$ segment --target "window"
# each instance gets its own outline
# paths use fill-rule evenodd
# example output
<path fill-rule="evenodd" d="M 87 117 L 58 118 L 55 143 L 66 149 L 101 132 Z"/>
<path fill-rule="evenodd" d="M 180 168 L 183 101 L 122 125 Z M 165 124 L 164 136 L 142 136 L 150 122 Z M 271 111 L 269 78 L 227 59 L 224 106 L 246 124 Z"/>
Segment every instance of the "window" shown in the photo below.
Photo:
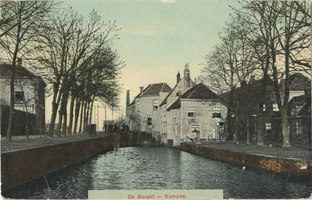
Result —
<path fill-rule="evenodd" d="M 262 111 L 266 111 L 266 105 L 264 104 L 260 105 L 262 106 Z"/>
<path fill-rule="evenodd" d="M 163 133 L 166 134 L 167 134 L 167 122 L 164 122 L 164 128 Z"/>
<path fill-rule="evenodd" d="M 221 107 L 213 107 L 213 111 L 212 109 L 213 113 L 212 117 L 219 117 L 220 119 L 221 115 Z"/>
<path fill-rule="evenodd" d="M 191 125 L 191 132 L 192 132 L 196 129 L 197 131 L 201 130 L 199 128 L 199 125 Z"/>
<path fill-rule="evenodd" d="M 196 115 L 195 116 L 196 112 L 194 111 L 196 111 L 195 107 L 189 107 L 188 110 L 188 116 L 191 117 L 195 117 Z"/>
<path fill-rule="evenodd" d="M 255 123 L 255 133 L 258 133 L 258 123 Z"/>
<path fill-rule="evenodd" d="M 158 100 L 156 99 L 154 100 L 153 101 L 153 110 L 158 110 Z"/>
<path fill-rule="evenodd" d="M 302 134 L 303 133 L 303 129 L 302 122 L 301 120 L 296 120 L 296 131 L 297 135 Z"/>
<path fill-rule="evenodd" d="M 137 100 L 137 112 L 141 111 L 140 110 L 140 100 Z"/>
<path fill-rule="evenodd" d="M 181 96 L 182 92 L 182 90 L 178 90 L 178 93 L 177 91 L 176 96 Z"/>
<path fill-rule="evenodd" d="M 279 111 L 278 104 L 273 104 L 273 112 L 278 112 Z"/>
<path fill-rule="evenodd" d="M 14 100 L 16 104 L 22 104 L 24 101 L 24 92 L 20 91 L 15 91 L 15 93 Z"/>
<path fill-rule="evenodd" d="M 147 117 L 147 125 L 150 126 L 152 125 L 152 117 L 153 116 L 149 115 Z"/>
<path fill-rule="evenodd" d="M 271 129 L 271 123 L 266 123 L 266 133 L 268 134 L 272 133 L 271 132 L 272 127 Z"/>

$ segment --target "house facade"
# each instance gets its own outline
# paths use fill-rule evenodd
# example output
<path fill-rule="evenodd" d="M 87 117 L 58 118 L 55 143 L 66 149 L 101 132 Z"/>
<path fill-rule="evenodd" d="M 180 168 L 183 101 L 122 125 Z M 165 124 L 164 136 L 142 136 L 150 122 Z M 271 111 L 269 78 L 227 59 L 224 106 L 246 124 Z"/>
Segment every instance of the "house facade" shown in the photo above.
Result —
<path fill-rule="evenodd" d="M 202 83 L 197 85 L 190 77 L 189 65 L 186 63 L 184 71 L 184 77 L 180 79 L 180 73 L 177 74 L 177 83 L 173 89 L 164 99 L 160 105 L 159 116 L 161 131 L 161 142 L 170 145 L 178 145 L 183 142 L 193 141 L 196 135 L 196 131 L 200 131 L 200 137 L 202 140 L 217 139 L 221 139 L 224 129 L 224 121 L 226 116 L 227 108 L 220 100 L 217 95 L 210 90 Z"/>
<path fill-rule="evenodd" d="M 133 101 L 129 104 L 130 95 L 130 91 L 127 91 L 127 101 L 126 118 L 126 122 L 130 130 L 135 131 L 139 131 L 146 132 L 152 134 L 155 138 L 159 137 L 160 133 L 159 120 L 159 104 L 164 98 L 171 90 L 170 86 L 165 83 L 159 83 L 155 84 L 150 84 L 144 89 L 140 86 L 140 93 L 135 97 Z"/>
<path fill-rule="evenodd" d="M 200 132 L 200 140 L 209 140 L 213 139 L 217 140 L 221 140 L 224 132 L 225 119 L 227 115 L 227 108 L 221 101 L 215 93 L 214 93 L 202 83 L 201 83 L 193 87 L 188 90 L 177 99 L 172 105 L 167 108 L 166 120 L 167 128 L 167 134 L 165 134 L 162 141 L 163 143 L 176 146 L 183 142 L 194 141 L 196 136 L 196 132 Z"/>
<path fill-rule="evenodd" d="M 19 62 L 16 67 L 15 72 L 14 95 L 14 103 L 15 115 L 13 115 L 13 123 L 17 123 L 13 127 L 13 135 L 21 135 L 25 134 L 25 130 L 26 116 L 30 119 L 28 128 L 30 128 L 29 134 L 40 134 L 44 133 L 45 127 L 45 90 L 46 84 L 41 77 L 35 75 L 22 66 L 21 62 Z M 10 104 L 10 87 L 11 69 L 10 65 L 1 64 L 0 67 L 0 85 L 1 91 L 0 95 L 1 113 L 1 135 L 6 135 L 7 126 L 8 112 Z"/>

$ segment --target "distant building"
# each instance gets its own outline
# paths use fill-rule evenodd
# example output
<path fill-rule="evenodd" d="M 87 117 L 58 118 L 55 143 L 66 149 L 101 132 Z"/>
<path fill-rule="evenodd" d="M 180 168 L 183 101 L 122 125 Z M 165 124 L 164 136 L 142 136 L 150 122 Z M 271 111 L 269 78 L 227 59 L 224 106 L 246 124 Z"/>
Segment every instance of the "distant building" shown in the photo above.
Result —
<path fill-rule="evenodd" d="M 13 115 L 13 135 L 25 135 L 26 112 L 31 115 L 28 115 L 29 119 L 29 134 L 37 134 L 44 133 L 45 129 L 45 90 L 46 84 L 40 76 L 37 76 L 30 72 L 26 68 L 22 67 L 22 64 L 20 60 L 16 67 L 15 72 L 14 95 L 14 103 L 15 115 Z M 1 64 L 0 67 L 0 85 L 1 91 L 0 95 L 1 115 L 1 136 L 5 135 L 7 129 L 10 101 L 10 87 L 11 69 L 11 65 Z"/>
<path fill-rule="evenodd" d="M 159 122 L 159 104 L 164 98 L 172 89 L 165 83 L 158 83 L 156 84 L 150 84 L 144 89 L 140 86 L 140 93 L 135 97 L 133 101 L 129 105 L 130 99 L 130 91 L 127 91 L 127 100 L 126 119 L 126 123 L 132 131 L 141 131 L 145 132 L 150 133 L 155 137 L 159 136 L 160 131 Z"/>

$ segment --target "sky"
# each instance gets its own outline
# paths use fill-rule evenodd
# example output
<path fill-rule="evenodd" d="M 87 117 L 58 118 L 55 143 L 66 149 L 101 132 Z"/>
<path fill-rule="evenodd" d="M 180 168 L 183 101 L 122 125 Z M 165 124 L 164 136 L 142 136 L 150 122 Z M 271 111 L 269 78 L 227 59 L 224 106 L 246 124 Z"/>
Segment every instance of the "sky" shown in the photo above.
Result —
<path fill-rule="evenodd" d="M 147 87 L 149 84 L 166 82 L 172 89 L 176 82 L 176 76 L 179 70 L 182 78 L 185 64 L 188 63 L 192 80 L 200 75 L 205 57 L 219 41 L 218 34 L 225 25 L 225 21 L 230 19 L 229 15 L 232 9 L 228 6 L 239 7 L 238 1 L 215 1 L 203 0 L 199 1 L 165 0 L 142 0 L 138 1 L 130 0 L 124 1 L 120 0 L 92 1 L 86 1 L 68 0 L 63 3 L 63 7 L 70 6 L 80 14 L 87 17 L 89 12 L 95 9 L 105 22 L 116 20 L 117 27 L 121 30 L 117 32 L 120 39 L 114 41 L 112 48 L 118 52 L 120 59 L 124 61 L 126 65 L 120 72 L 120 82 L 122 85 L 123 91 L 120 97 L 120 109 L 125 114 L 126 95 L 126 91 L 130 89 L 130 102 L 140 91 L 139 86 Z M 114 112 L 113 117 L 111 110 L 107 109 L 107 120 L 121 116 L 121 112 Z M 104 108 L 99 108 L 99 119 L 101 126 L 105 118 Z M 46 118 L 47 123 L 50 119 L 51 113 L 47 107 Z M 48 108 L 51 104 L 51 100 L 47 98 L 46 105 Z M 170 1 L 174 3 L 167 3 L 163 1 Z"/>

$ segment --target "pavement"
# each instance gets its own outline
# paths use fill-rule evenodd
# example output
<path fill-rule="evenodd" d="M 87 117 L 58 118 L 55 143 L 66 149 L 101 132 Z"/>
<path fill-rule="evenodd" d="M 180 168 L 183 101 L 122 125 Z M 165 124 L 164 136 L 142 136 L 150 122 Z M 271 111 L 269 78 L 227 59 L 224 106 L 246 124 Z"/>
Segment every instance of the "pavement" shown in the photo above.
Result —
<path fill-rule="evenodd" d="M 308 162 L 312 163 L 312 158 L 311 147 L 292 147 L 288 148 L 282 147 L 278 145 L 267 145 L 259 146 L 255 144 L 247 144 L 241 143 L 237 144 L 232 141 L 228 141 L 226 142 L 201 142 L 201 144 L 197 144 L 197 145 L 210 147 L 211 148 L 225 149 L 226 150 L 245 153 L 258 155 L 275 158 L 286 159 L 290 160 Z"/>
<path fill-rule="evenodd" d="M 11 141 L 7 141 L 5 137 L 1 137 L 1 153 L 5 153 L 18 151 L 37 148 L 41 147 L 54 145 L 67 143 L 74 142 L 91 139 L 98 138 L 106 136 L 106 134 L 102 133 L 100 134 L 95 135 L 97 136 L 81 135 L 74 136 L 60 137 L 56 136 L 52 137 L 45 135 L 30 135 L 27 140 L 25 136 L 13 136 Z"/>
<path fill-rule="evenodd" d="M 213 148 L 224 149 L 232 151 L 253 154 L 270 157 L 293 160 L 297 161 L 312 162 L 312 158 L 311 147 L 298 147 L 284 148 L 280 146 L 276 145 L 268 146 L 269 145 L 260 146 L 253 144 L 248 145 L 243 143 L 238 144 L 231 141 L 223 142 L 210 141 L 208 142 L 203 142 L 199 145 Z M 107 135 L 103 133 L 97 133 L 97 135 L 95 136 L 82 135 L 66 137 L 50 137 L 46 135 L 40 135 L 30 136 L 27 140 L 25 136 L 13 137 L 11 141 L 5 140 L 5 138 L 1 138 L 1 153 L 4 153 L 17 151 L 36 148 L 40 147 L 53 145 L 66 143 L 79 141 L 84 140 L 93 139 L 97 137 L 103 137 Z M 195 144 L 194 142 L 190 144 Z"/>

